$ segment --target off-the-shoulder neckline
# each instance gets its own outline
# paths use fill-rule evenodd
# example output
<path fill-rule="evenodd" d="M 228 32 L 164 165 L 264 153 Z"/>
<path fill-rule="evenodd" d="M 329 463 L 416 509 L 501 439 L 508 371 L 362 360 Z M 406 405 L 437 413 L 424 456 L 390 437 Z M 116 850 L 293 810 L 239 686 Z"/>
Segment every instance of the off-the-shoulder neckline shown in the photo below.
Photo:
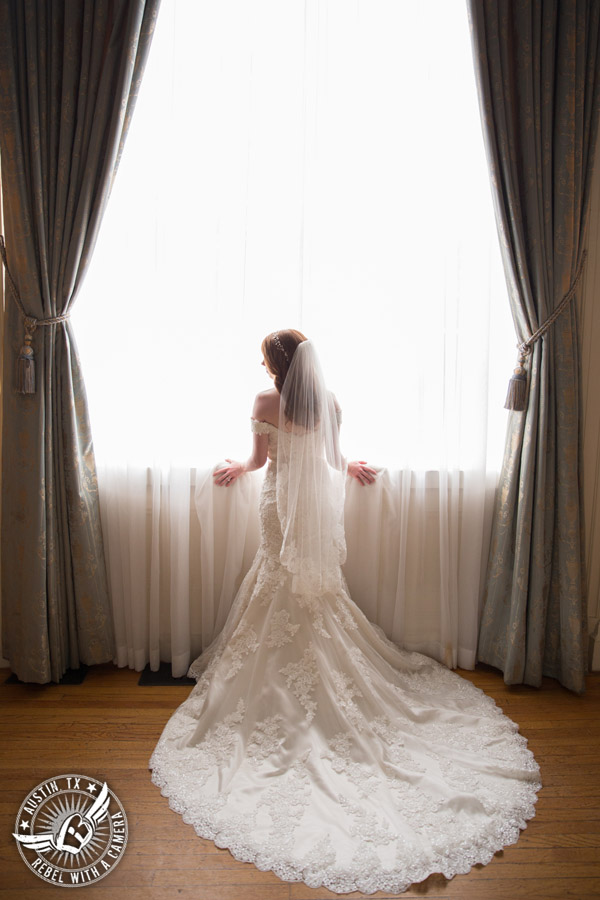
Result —
<path fill-rule="evenodd" d="M 277 431 L 279 430 L 278 426 L 276 426 L 272 423 L 261 420 L 257 420 L 252 417 L 251 418 L 251 423 L 256 423 L 262 425 L 268 426 L 272 428 Z"/>

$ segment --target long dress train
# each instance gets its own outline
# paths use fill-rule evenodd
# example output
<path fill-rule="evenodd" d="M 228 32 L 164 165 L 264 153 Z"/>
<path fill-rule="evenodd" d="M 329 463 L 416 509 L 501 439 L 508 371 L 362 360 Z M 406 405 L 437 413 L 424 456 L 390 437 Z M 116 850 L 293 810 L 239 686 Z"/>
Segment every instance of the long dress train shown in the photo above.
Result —
<path fill-rule="evenodd" d="M 204 838 L 288 882 L 298 881 L 337 892 L 400 892 L 436 872 L 450 878 L 477 863 L 488 863 L 496 851 L 514 842 L 533 815 L 540 770 L 517 727 L 481 690 L 428 657 L 399 649 L 352 602 L 341 574 L 339 590 L 318 596 L 293 594 L 290 574 L 280 563 L 282 537 L 276 502 L 277 432 L 274 425 L 252 421 L 253 431 L 269 434 L 269 461 L 260 499 L 261 540 L 257 555 L 238 592 L 223 632 L 188 671 L 198 682 L 168 721 L 149 762 L 153 780 L 174 810 Z"/>

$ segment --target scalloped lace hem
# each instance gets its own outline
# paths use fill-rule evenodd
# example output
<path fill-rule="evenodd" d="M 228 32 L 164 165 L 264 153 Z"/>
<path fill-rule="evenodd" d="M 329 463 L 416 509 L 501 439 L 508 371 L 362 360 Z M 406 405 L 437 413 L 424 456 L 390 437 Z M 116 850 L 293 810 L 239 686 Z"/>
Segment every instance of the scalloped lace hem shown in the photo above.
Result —
<path fill-rule="evenodd" d="M 203 822 L 196 821 L 186 805 L 172 795 L 165 780 L 152 765 L 152 758 L 149 765 L 151 772 L 151 780 L 168 800 L 170 808 L 181 816 L 185 824 L 191 825 L 200 838 L 211 840 L 219 849 L 227 849 L 236 860 L 252 864 L 261 871 L 270 871 L 284 882 L 304 883 L 312 889 L 324 888 L 339 894 L 358 892 L 370 894 L 380 891 L 392 893 L 403 893 L 413 885 L 421 883 L 433 874 L 440 874 L 448 880 L 459 874 L 468 874 L 474 865 L 487 865 L 496 853 L 517 842 L 521 831 L 527 827 L 527 822 L 534 818 L 538 792 L 542 787 L 541 782 L 523 783 L 520 788 L 521 802 L 512 811 L 510 818 L 489 824 L 479 840 L 468 847 L 449 848 L 428 865 L 407 865 L 402 869 L 388 871 L 363 865 L 355 872 L 348 868 L 343 874 L 332 866 L 310 874 L 305 867 L 294 863 L 283 857 L 277 858 L 267 851 L 253 849 L 245 834 L 231 835 L 231 828 L 211 823 L 207 816 Z M 367 854 L 372 853 L 372 844 L 366 840 Z"/>

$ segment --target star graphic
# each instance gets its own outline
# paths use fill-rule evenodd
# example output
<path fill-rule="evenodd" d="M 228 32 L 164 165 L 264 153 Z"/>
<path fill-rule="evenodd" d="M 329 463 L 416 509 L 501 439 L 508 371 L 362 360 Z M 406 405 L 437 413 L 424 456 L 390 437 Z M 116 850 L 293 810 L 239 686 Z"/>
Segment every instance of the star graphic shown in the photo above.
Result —
<path fill-rule="evenodd" d="M 25 829 L 29 828 L 29 822 L 23 821 L 21 821 L 20 826 L 22 828 L 25 830 Z"/>
<path fill-rule="evenodd" d="M 97 785 L 88 783 L 88 785 L 87 789 L 90 793 L 91 795 L 97 789 Z"/>

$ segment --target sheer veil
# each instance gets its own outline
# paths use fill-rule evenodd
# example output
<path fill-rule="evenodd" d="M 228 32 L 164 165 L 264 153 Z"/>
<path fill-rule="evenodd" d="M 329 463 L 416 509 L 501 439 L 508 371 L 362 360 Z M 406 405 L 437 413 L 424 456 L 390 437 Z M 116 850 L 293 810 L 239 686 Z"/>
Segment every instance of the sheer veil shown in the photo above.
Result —
<path fill-rule="evenodd" d="M 344 500 L 346 463 L 340 451 L 339 434 L 339 409 L 332 393 L 327 390 L 321 368 L 313 344 L 304 340 L 296 348 L 281 392 L 280 403 L 277 460 L 277 509 L 283 537 L 280 559 L 283 566 L 293 574 L 292 589 L 294 593 L 320 593 L 338 589 L 341 577 L 340 566 L 346 559 L 344 527 Z"/>

